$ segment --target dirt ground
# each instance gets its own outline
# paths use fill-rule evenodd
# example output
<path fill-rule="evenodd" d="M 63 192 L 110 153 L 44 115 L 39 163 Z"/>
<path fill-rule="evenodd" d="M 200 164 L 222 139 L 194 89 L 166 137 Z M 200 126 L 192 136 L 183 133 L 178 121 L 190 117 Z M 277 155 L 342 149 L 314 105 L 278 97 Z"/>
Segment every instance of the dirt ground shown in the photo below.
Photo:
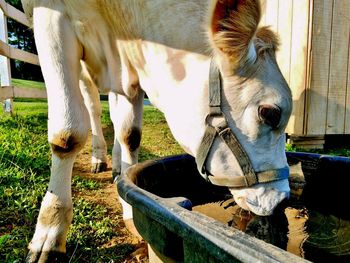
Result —
<path fill-rule="evenodd" d="M 84 178 L 98 181 L 102 186 L 97 190 L 80 192 L 73 192 L 73 197 L 77 196 L 91 202 L 99 204 L 107 208 L 110 216 L 116 218 L 118 222 L 115 229 L 118 233 L 118 236 L 112 239 L 107 243 L 103 245 L 105 248 L 111 247 L 117 244 L 132 244 L 135 248 L 135 249 L 124 262 L 148 262 L 147 248 L 147 244 L 143 241 L 132 235 L 126 228 L 122 218 L 122 209 L 118 197 L 117 189 L 112 180 L 111 157 L 108 155 L 108 168 L 105 172 L 94 174 L 90 172 L 91 166 L 91 146 L 92 148 L 91 136 L 89 136 L 88 142 L 78 156 L 75 165 L 74 164 L 73 176 L 79 176 Z M 112 136 L 109 136 L 114 132 L 108 129 L 104 131 L 107 143 L 107 145 L 112 145 Z"/>

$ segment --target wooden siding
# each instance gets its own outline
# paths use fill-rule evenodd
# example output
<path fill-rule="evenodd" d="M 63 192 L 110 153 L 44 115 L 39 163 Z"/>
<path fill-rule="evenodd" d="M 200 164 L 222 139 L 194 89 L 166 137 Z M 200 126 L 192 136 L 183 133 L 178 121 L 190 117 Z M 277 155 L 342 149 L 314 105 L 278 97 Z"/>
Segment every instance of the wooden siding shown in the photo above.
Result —
<path fill-rule="evenodd" d="M 281 47 L 277 55 L 278 63 L 285 78 L 289 84 L 293 94 L 293 112 L 286 131 L 291 134 L 302 135 L 349 134 L 350 130 L 350 14 L 350 1 L 346 0 L 262 0 L 262 25 L 268 25 L 279 34 L 281 41 Z"/>
<path fill-rule="evenodd" d="M 314 0 L 313 17 L 312 44 L 311 72 L 310 85 L 308 91 L 308 108 L 307 131 L 308 134 L 325 134 L 326 132 L 327 107 L 328 87 L 329 79 L 331 40 L 333 5 L 333 1 L 318 0 Z"/>
<path fill-rule="evenodd" d="M 307 81 L 307 71 L 309 60 L 309 47 L 308 36 L 310 16 L 310 0 L 264 0 L 262 4 L 263 17 L 261 23 L 270 26 L 273 30 L 279 34 L 281 45 L 277 54 L 277 58 L 281 71 L 293 92 L 293 112 L 287 128 L 287 133 L 300 134 L 304 133 L 305 101 L 305 89 Z"/>
<path fill-rule="evenodd" d="M 330 66 L 327 111 L 327 119 L 326 134 L 342 134 L 345 130 L 345 108 L 350 105 L 346 105 L 347 82 L 348 68 L 348 61 L 350 26 L 350 1 L 337 0 L 333 2 L 332 36 L 331 41 Z"/>
<path fill-rule="evenodd" d="M 308 107 L 307 134 L 348 134 L 350 131 L 350 119 L 348 107 L 350 107 L 349 66 L 350 28 L 350 1 L 338 0 L 327 1 L 323 0 L 314 0 L 312 43 L 312 61 L 311 80 L 308 95 Z"/>

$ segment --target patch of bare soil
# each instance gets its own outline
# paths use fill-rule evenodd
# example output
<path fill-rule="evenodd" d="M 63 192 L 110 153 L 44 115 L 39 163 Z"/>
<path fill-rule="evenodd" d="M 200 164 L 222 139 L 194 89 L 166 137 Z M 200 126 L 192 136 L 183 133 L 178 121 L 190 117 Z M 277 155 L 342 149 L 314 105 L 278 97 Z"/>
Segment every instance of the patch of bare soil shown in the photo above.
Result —
<path fill-rule="evenodd" d="M 118 220 L 114 230 L 119 234 L 102 246 L 108 248 L 118 245 L 125 244 L 131 244 L 135 249 L 124 262 L 148 262 L 147 244 L 131 234 L 127 229 L 122 218 L 122 210 L 120 202 L 118 200 L 118 194 L 116 186 L 113 182 L 112 178 L 111 159 L 108 155 L 108 166 L 107 171 L 96 174 L 91 173 L 91 147 L 92 149 L 91 135 L 89 138 L 84 148 L 78 156 L 73 169 L 73 176 L 79 176 L 88 179 L 98 181 L 101 185 L 99 189 L 95 190 L 80 192 L 73 192 L 73 196 L 81 198 L 106 207 L 110 216 Z M 105 132 L 107 145 L 113 143 L 113 139 L 109 135 L 114 133 L 108 130 Z"/>

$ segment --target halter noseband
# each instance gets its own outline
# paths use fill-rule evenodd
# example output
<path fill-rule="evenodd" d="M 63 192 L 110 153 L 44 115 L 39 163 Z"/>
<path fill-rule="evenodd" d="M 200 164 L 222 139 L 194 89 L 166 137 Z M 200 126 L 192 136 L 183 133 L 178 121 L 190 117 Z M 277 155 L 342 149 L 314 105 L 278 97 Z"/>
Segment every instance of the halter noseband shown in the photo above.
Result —
<path fill-rule="evenodd" d="M 287 179 L 289 175 L 289 167 L 286 167 L 279 169 L 257 172 L 254 171 L 252 164 L 247 154 L 228 125 L 224 114 L 221 109 L 221 95 L 222 81 L 220 72 L 212 59 L 210 66 L 209 81 L 209 113 L 206 117 L 206 129 L 196 156 L 197 167 L 203 178 L 215 185 L 224 186 L 234 188 L 249 187 L 256 184 L 269 182 L 279 180 Z M 216 177 L 208 174 L 205 167 L 206 160 L 214 140 L 218 135 L 226 144 L 236 158 L 240 166 L 244 176 Z M 216 122 L 209 123 L 209 120 L 213 120 L 216 119 Z"/>

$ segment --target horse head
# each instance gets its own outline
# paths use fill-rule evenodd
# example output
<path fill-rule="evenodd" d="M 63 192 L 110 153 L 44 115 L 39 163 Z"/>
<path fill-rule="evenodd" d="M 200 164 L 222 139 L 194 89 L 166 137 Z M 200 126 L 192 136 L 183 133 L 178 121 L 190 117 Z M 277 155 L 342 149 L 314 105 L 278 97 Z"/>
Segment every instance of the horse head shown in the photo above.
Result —
<path fill-rule="evenodd" d="M 259 215 L 268 215 L 272 213 L 274 208 L 285 198 L 289 196 L 288 166 L 285 154 L 285 129 L 292 110 L 292 99 L 291 92 L 277 64 L 275 54 L 278 47 L 278 37 L 267 27 L 258 28 L 261 12 L 258 1 L 252 0 L 215 0 L 209 10 L 208 29 L 209 38 L 213 51 L 213 57 L 209 83 L 209 88 L 218 90 L 209 92 L 209 103 L 210 107 L 206 121 L 207 128 L 198 150 L 197 161 L 200 172 L 208 179 L 215 184 L 228 186 L 238 205 Z"/>

